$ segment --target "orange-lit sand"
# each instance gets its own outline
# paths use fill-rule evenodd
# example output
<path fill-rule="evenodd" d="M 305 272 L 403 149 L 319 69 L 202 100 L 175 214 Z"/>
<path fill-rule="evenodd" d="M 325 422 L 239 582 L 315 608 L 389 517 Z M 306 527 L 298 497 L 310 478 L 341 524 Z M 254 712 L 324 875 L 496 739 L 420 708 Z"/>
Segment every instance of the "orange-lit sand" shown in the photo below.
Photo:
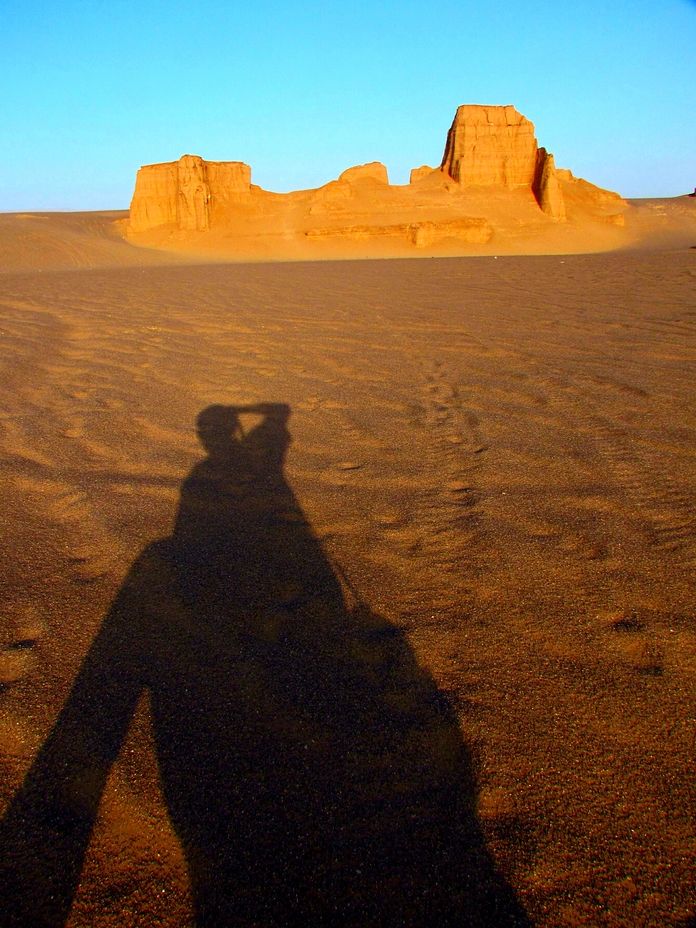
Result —
<path fill-rule="evenodd" d="M 388 185 L 368 178 L 349 185 L 338 180 L 315 190 L 278 194 L 252 187 L 249 199 L 222 207 L 216 224 L 204 231 L 178 229 L 170 223 L 136 233 L 122 223 L 131 244 L 217 260 L 309 260 L 347 258 L 572 253 L 604 251 L 633 246 L 641 239 L 646 223 L 642 206 L 632 207 L 619 197 L 576 179 L 561 182 L 566 202 L 567 222 L 557 222 L 542 212 L 530 187 L 509 188 L 501 186 L 468 187 L 459 185 L 438 170 L 407 186 Z M 696 208 L 687 213 L 690 229 L 696 225 Z M 693 201 L 686 199 L 688 211 Z M 478 234 L 478 224 L 486 233 Z"/>
<path fill-rule="evenodd" d="M 2 803 L 7 806 L 51 729 L 111 602 L 140 551 L 172 533 L 183 480 L 205 454 L 194 433 L 197 414 L 213 404 L 289 403 L 291 437 L 285 474 L 326 555 L 345 572 L 366 602 L 403 635 L 434 688 L 450 700 L 475 782 L 476 816 L 493 860 L 532 922 L 539 926 L 678 926 L 696 914 L 693 795 L 696 676 L 696 514 L 696 251 L 695 200 L 680 198 L 629 205 L 624 227 L 594 223 L 589 250 L 646 241 L 664 250 L 504 257 L 505 251 L 582 251 L 583 228 L 557 225 L 553 246 L 542 231 L 497 228 L 484 256 L 418 260 L 176 265 L 172 252 L 133 247 L 113 228 L 114 214 L 0 216 L 2 594 L 0 735 Z M 69 922 L 70 926 L 194 925 L 184 853 L 170 826 L 159 782 L 147 702 L 142 700 L 108 779 Z M 332 255 L 329 241 L 307 245 L 301 257 Z M 68 801 L 79 806 L 95 787 L 87 781 Z M 194 250 L 196 258 L 218 251 L 216 243 Z M 262 259 L 266 245 L 244 254 Z M 260 416 L 242 417 L 247 431 Z"/>
<path fill-rule="evenodd" d="M 189 233 L 163 228 L 127 237 L 128 212 L 0 214 L 0 273 L 67 269 L 214 262 L 282 261 L 398 257 L 442 257 L 464 255 L 565 254 L 619 250 L 687 248 L 696 243 L 696 197 L 683 197 L 629 201 L 619 209 L 606 205 L 595 212 L 623 216 L 624 225 L 586 215 L 586 208 L 576 223 L 573 219 L 573 199 L 567 195 L 568 223 L 556 223 L 541 214 L 527 190 L 485 189 L 472 194 L 471 189 L 461 195 L 471 204 L 470 215 L 485 212 L 495 232 L 488 244 L 464 243 L 452 237 L 429 246 L 418 247 L 404 236 L 361 236 L 359 223 L 353 238 L 344 236 L 292 234 L 284 241 L 280 235 L 234 236 L 227 230 Z M 399 216 L 372 204 L 371 219 L 379 218 L 388 226 L 400 225 Z M 265 194 L 272 207 L 276 195 L 283 198 L 296 196 Z M 386 188 L 385 195 L 408 188 Z M 443 212 L 441 222 L 452 221 L 451 216 Z M 283 210 L 287 209 L 287 200 L 281 199 Z"/>

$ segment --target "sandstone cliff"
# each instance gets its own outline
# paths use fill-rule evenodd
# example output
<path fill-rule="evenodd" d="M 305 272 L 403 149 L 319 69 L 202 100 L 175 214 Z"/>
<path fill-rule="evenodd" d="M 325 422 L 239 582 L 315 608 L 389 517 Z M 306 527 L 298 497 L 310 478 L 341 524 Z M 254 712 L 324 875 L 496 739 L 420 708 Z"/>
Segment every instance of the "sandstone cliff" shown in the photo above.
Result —
<path fill-rule="evenodd" d="M 130 228 L 135 232 L 140 232 L 157 226 L 176 223 L 178 190 L 177 174 L 178 162 L 142 166 L 137 172 L 135 188 L 130 207 Z"/>
<path fill-rule="evenodd" d="M 409 183 L 413 184 L 425 177 L 431 175 L 436 169 L 433 168 L 427 165 L 421 165 L 423 166 L 411 169 Z"/>
<path fill-rule="evenodd" d="M 177 178 L 178 194 L 176 201 L 176 220 L 179 229 L 200 231 L 210 229 L 210 211 L 209 206 L 211 198 L 210 188 L 207 182 L 207 171 L 203 161 L 199 156 L 185 155 L 178 162 Z"/>
<path fill-rule="evenodd" d="M 387 169 L 385 165 L 379 162 L 372 162 L 363 165 L 359 165 L 348 169 L 341 173 L 338 180 L 353 183 L 365 181 L 376 181 L 380 183 L 389 184 Z"/>
<path fill-rule="evenodd" d="M 492 238 L 493 230 L 484 218 L 473 218 L 467 217 L 455 220 L 435 222 L 430 221 L 384 225 L 377 224 L 327 228 L 313 228 L 305 232 L 306 237 L 311 241 L 341 238 L 356 241 L 367 241 L 372 239 L 389 237 L 405 239 L 418 247 L 426 247 L 448 239 L 453 239 L 468 243 L 485 244 Z"/>
<path fill-rule="evenodd" d="M 547 153 L 546 148 L 540 148 L 537 153 L 537 161 L 533 191 L 542 211 L 557 221 L 566 221 L 566 209 L 561 186 L 555 166 L 553 154 Z"/>
<path fill-rule="evenodd" d="M 553 155 L 537 145 L 533 123 L 511 106 L 459 106 L 449 132 L 441 165 L 435 169 L 425 165 L 412 169 L 409 185 L 390 185 L 386 166 L 377 161 L 351 167 L 319 188 L 277 194 L 251 184 L 251 168 L 242 162 L 214 162 L 186 154 L 177 161 L 144 166 L 138 172 L 127 234 L 137 244 L 262 257 L 360 256 L 408 254 L 414 248 L 437 253 L 503 253 L 506 248 L 525 252 L 539 248 L 560 249 L 617 246 L 620 241 L 614 228 L 626 223 L 622 210 L 632 208 L 618 197 L 556 168 Z"/>
<path fill-rule="evenodd" d="M 464 185 L 502 185 L 508 187 L 533 184 L 536 168 L 537 144 L 534 134 L 534 125 L 512 106 L 495 106 L 465 105 L 458 108 L 448 135 L 441 168 L 455 180 Z"/>
<path fill-rule="evenodd" d="M 562 190 L 556 172 L 553 156 L 537 145 L 533 123 L 511 106 L 493 106 L 465 105 L 458 108 L 452 125 L 448 133 L 441 169 L 457 182 L 465 186 L 501 186 L 510 187 L 531 186 L 541 210 L 557 221 L 565 221 L 566 216 Z"/>
<path fill-rule="evenodd" d="M 144 166 L 137 172 L 135 189 L 130 209 L 130 230 L 140 232 L 162 225 L 174 225 L 181 230 L 203 231 L 210 228 L 213 214 L 222 212 L 227 203 L 241 201 L 250 196 L 251 168 L 242 162 L 207 162 L 198 156 L 184 155 L 178 161 Z"/>

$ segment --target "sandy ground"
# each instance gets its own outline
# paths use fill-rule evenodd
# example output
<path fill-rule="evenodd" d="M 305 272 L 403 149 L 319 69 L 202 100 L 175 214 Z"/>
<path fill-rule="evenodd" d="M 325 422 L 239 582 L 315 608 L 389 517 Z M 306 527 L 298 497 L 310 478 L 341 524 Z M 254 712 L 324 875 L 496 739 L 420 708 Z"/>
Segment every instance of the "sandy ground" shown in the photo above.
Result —
<path fill-rule="evenodd" d="M 206 456 L 196 437 L 196 416 L 210 405 L 289 404 L 291 437 L 284 474 L 321 548 L 421 666 L 424 691 L 446 701 L 444 728 L 419 750 L 430 758 L 443 730 L 467 767 L 473 820 L 507 895 L 508 921 L 480 918 L 475 924 L 525 924 L 524 915 L 537 926 L 686 926 L 696 914 L 694 804 L 696 565 L 696 252 L 688 247 L 591 255 L 169 266 L 173 258 L 93 234 L 80 218 L 44 252 L 11 228 L 0 243 L 5 273 L 0 279 L 2 349 L 2 633 L 0 717 L 1 797 L 6 808 L 27 773 L 47 764 L 46 739 L 62 709 L 98 630 L 134 561 L 153 542 L 171 536 L 185 478 Z M 177 793 L 155 748 L 157 723 L 144 695 L 115 745 L 118 761 L 100 765 L 107 784 L 54 771 L 90 840 L 69 920 L 70 926 L 203 925 L 191 899 L 189 874 L 197 865 L 175 831 Z M 2 837 L 39 899 L 45 874 L 26 861 L 33 773 Z M 259 412 L 241 417 L 246 433 L 264 418 Z M 357 910 L 343 924 L 378 924 Z M 29 218 L 21 233 L 33 236 L 42 219 Z M 97 263 L 131 266 L 65 270 Z M 61 924 L 49 918 L 7 924 Z M 81 711 L 98 716 L 98 700 Z M 99 808 L 93 833 L 89 809 Z"/>
<path fill-rule="evenodd" d="M 165 226 L 135 235 L 128 230 L 128 211 L 0 214 L 0 274 L 75 268 L 153 266 L 190 263 L 344 260 L 392 258 L 600 253 L 615 250 L 668 250 L 696 245 L 696 198 L 688 196 L 648 200 L 603 200 L 599 189 L 578 181 L 565 187 L 568 222 L 558 223 L 541 213 L 529 190 L 466 188 L 453 194 L 435 185 L 429 199 L 417 188 L 384 186 L 378 198 L 370 188 L 357 187 L 344 214 L 331 200 L 314 202 L 311 197 L 324 189 L 279 195 L 259 190 L 252 206 L 237 205 L 228 222 L 207 232 L 184 232 Z M 331 230 L 394 228 L 422 220 L 447 222 L 459 216 L 484 216 L 493 233 L 488 242 L 478 243 L 446 238 L 420 248 L 403 235 L 332 234 Z M 287 233 L 276 231 L 285 224 Z M 317 216 L 310 211 L 322 207 Z"/>
<path fill-rule="evenodd" d="M 126 266 L 171 263 L 181 264 L 185 259 L 180 255 L 175 257 L 167 253 L 135 248 L 125 241 L 122 225 L 127 222 L 128 210 L 121 211 L 58 213 L 16 213 L 0 214 L 0 273 L 21 273 L 32 270 L 41 271 L 77 268 Z"/>

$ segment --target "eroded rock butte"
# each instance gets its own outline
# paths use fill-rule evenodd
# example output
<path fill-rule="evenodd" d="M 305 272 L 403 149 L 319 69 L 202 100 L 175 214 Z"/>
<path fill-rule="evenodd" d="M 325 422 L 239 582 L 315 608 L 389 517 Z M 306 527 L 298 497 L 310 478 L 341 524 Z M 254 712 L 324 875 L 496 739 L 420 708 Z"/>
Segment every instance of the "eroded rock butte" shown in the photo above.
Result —
<path fill-rule="evenodd" d="M 177 161 L 144 166 L 138 171 L 127 233 L 136 242 L 147 245 L 217 249 L 244 255 L 253 251 L 270 257 L 280 251 L 303 256 L 308 250 L 368 241 L 382 255 L 398 242 L 402 250 L 459 242 L 482 246 L 514 229 L 526 229 L 538 237 L 556 223 L 597 221 L 604 228 L 624 222 L 616 207 L 627 205 L 617 196 L 555 167 L 554 156 L 538 145 L 533 124 L 512 106 L 463 105 L 458 108 L 448 135 L 440 168 L 424 166 L 412 169 L 408 186 L 390 185 L 386 166 L 377 161 L 349 168 L 320 188 L 283 194 L 268 192 L 251 183 L 251 168 L 243 162 L 206 161 L 196 155 L 185 155 Z"/>

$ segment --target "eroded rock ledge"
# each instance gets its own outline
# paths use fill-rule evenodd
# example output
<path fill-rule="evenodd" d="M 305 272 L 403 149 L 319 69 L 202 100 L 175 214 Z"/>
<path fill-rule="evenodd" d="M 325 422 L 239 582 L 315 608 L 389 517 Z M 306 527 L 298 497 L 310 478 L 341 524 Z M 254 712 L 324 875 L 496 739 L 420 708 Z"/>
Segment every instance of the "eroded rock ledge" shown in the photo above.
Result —
<path fill-rule="evenodd" d="M 161 225 L 175 224 L 179 229 L 202 231 L 210 228 L 220 207 L 232 202 L 240 202 L 250 197 L 251 168 L 242 162 L 221 162 L 205 161 L 196 155 L 183 155 L 179 161 L 142 166 L 137 174 L 135 190 L 130 208 L 130 228 L 136 233 Z"/>
<path fill-rule="evenodd" d="M 510 216 L 513 225 L 568 221 L 567 196 L 575 215 L 585 207 L 606 225 L 606 203 L 622 204 L 621 197 L 574 178 L 570 171 L 556 170 L 554 156 L 538 145 L 533 124 L 512 106 L 463 105 L 458 108 L 447 138 L 441 166 L 413 168 L 408 186 L 390 185 L 386 167 L 379 162 L 350 167 L 336 179 L 317 189 L 284 194 L 271 193 L 251 184 L 251 168 L 243 162 L 206 161 L 196 155 L 185 155 L 177 161 L 144 166 L 138 171 L 127 233 L 136 238 L 155 229 L 179 236 L 212 232 L 232 238 L 260 241 L 264 236 L 287 242 L 293 237 L 306 243 L 398 239 L 421 248 L 448 240 L 485 245 Z M 608 220 L 616 225 L 621 221 L 611 215 Z M 155 243 L 151 236 L 143 243 Z"/>

